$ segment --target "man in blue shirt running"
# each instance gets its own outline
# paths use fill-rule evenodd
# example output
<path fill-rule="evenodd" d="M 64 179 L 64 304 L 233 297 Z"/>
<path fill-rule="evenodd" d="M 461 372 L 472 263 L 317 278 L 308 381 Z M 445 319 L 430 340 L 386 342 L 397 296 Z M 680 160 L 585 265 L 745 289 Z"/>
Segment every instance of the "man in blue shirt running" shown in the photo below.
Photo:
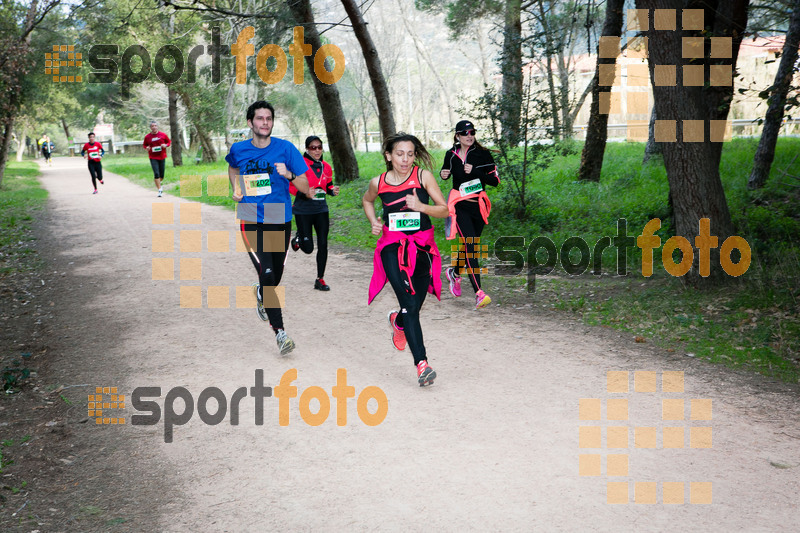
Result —
<path fill-rule="evenodd" d="M 236 210 L 244 242 L 248 249 L 251 260 L 259 276 L 259 282 L 253 285 L 259 317 L 264 321 L 268 320 L 275 334 L 280 353 L 287 354 L 293 350 L 295 345 L 285 332 L 277 288 L 282 277 L 286 255 L 290 243 L 292 211 L 289 182 L 306 195 L 310 191 L 306 174 L 309 169 L 300 152 L 287 140 L 271 137 L 275 115 L 273 106 L 265 101 L 257 101 L 248 108 L 246 117 L 248 125 L 252 131 L 252 138 L 234 143 L 225 159 L 229 165 L 228 172 L 233 191 L 231 196 L 237 203 Z"/>

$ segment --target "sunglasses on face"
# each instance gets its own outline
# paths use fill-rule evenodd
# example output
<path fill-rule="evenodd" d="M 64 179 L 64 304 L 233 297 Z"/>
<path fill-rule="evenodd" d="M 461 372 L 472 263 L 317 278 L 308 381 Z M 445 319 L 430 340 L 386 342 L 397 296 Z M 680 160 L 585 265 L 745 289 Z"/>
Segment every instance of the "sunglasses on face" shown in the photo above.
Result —
<path fill-rule="evenodd" d="M 476 130 L 474 129 L 469 129 L 471 130 L 467 130 L 459 132 L 458 133 L 459 135 L 472 136 L 473 136 L 476 134 Z"/>
<path fill-rule="evenodd" d="M 309 146 L 308 150 L 322 150 L 322 146 L 320 145 L 316 146 Z"/>

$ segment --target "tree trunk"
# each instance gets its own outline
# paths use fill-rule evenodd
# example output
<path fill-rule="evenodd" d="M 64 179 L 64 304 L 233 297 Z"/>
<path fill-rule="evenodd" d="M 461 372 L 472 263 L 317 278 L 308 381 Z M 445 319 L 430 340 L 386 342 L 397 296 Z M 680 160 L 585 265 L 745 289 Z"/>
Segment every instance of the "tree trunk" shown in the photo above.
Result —
<path fill-rule="evenodd" d="M 364 128 L 365 152 L 369 153 L 369 143 L 368 126 L 367 117 L 365 109 L 366 109 L 362 98 L 361 110 L 362 108 L 362 116 Z"/>
<path fill-rule="evenodd" d="M 2 188 L 2 184 L 7 157 L 14 120 L 14 115 L 6 117 L 6 118 L 2 128 L 0 128 L 0 134 L 2 135 L 2 139 L 0 139 L 0 188 Z"/>
<path fill-rule="evenodd" d="M 569 123 L 573 126 L 579 113 L 588 95 L 592 93 L 596 79 L 592 79 L 587 85 L 583 92 L 572 109 L 569 116 Z"/>
<path fill-rule="evenodd" d="M 0 78 L 2 82 L 0 89 L 10 94 L 6 102 L 0 102 L 0 156 L 0 189 L 2 184 L 14 122 L 20 105 L 21 80 L 30 68 L 25 64 L 20 64 L 19 59 L 25 57 L 31 40 L 31 33 L 36 25 L 43 20 L 45 14 L 55 7 L 55 5 L 47 5 L 38 21 L 36 20 L 39 5 L 38 0 L 32 0 L 28 8 L 22 35 L 17 39 L 12 38 L 0 55 Z M 23 138 L 20 142 L 24 142 Z"/>
<path fill-rule="evenodd" d="M 600 48 L 598 42 L 598 56 L 596 72 L 592 83 L 592 98 L 589 123 L 587 129 L 585 142 L 581 158 L 581 163 L 578 176 L 580 180 L 599 182 L 602 168 L 607 138 L 608 113 L 600 113 L 600 93 L 611 94 L 611 88 L 607 87 L 602 91 L 599 83 L 600 65 L 616 65 L 616 58 L 601 58 L 599 52 Z M 621 36 L 623 21 L 623 14 L 624 0 L 608 0 L 602 35 L 612 37 Z"/>
<path fill-rule="evenodd" d="M 174 167 L 182 166 L 182 153 L 181 130 L 178 118 L 178 101 L 179 95 L 171 86 L 167 85 L 168 93 L 168 111 L 171 142 L 171 154 Z"/>
<path fill-rule="evenodd" d="M 418 57 L 418 64 L 420 56 L 425 61 L 438 84 L 445 101 L 448 113 L 449 124 L 455 125 L 456 121 L 453 106 L 454 100 L 450 93 L 448 84 L 445 83 L 439 73 L 439 65 L 435 64 L 427 50 L 426 46 L 414 30 L 412 25 L 409 20 L 400 0 L 397 0 L 397 4 L 404 26 L 411 37 L 416 49 Z M 425 120 L 424 103 L 424 95 L 421 99 L 423 102 L 423 121 Z M 426 132 L 425 125 L 422 130 Z"/>
<path fill-rule="evenodd" d="M 382 71 L 380 59 L 359 8 L 354 0 L 341 0 L 344 8 L 352 25 L 354 33 L 359 42 L 375 95 L 381 132 L 383 140 L 397 132 L 392 110 L 390 93 Z M 309 3 L 309 0 L 290 1 L 290 7 L 295 11 L 295 6 Z M 313 70 L 313 61 L 307 57 L 311 69 Z M 306 27 L 306 31 L 310 32 L 310 27 Z"/>
<path fill-rule="evenodd" d="M 556 55 L 558 72 L 560 85 L 559 88 L 559 104 L 561 116 L 561 136 L 562 140 L 571 139 L 573 135 L 572 127 L 572 123 L 570 119 L 569 91 L 570 87 L 569 72 L 567 64 L 568 59 L 565 55 L 563 50 L 559 50 Z"/>
<path fill-rule="evenodd" d="M 561 118 L 559 112 L 559 105 L 555 87 L 553 66 L 554 60 L 553 46 L 549 26 L 547 21 L 547 17 L 542 0 L 539 0 L 538 3 L 540 15 L 539 19 L 545 39 L 545 70 L 547 77 L 548 88 L 551 108 L 551 116 L 553 123 L 553 137 L 556 141 L 561 138 Z"/>
<path fill-rule="evenodd" d="M 217 161 L 217 153 L 212 140 L 209 134 L 201 124 L 200 120 L 191 120 L 192 127 L 196 133 L 202 149 L 202 161 L 210 163 Z M 188 117 L 192 117 L 193 105 L 191 97 L 187 91 L 175 92 L 180 98 L 186 108 Z M 176 138 L 173 142 L 173 146 L 180 140 Z M 179 135 L 180 131 L 178 128 L 176 135 Z"/>
<path fill-rule="evenodd" d="M 655 141 L 655 125 L 657 118 L 656 109 L 654 105 L 651 111 L 648 133 L 648 140 L 645 148 L 645 152 L 642 163 L 645 164 L 654 156 L 663 154 L 663 149 L 662 144 Z"/>
<path fill-rule="evenodd" d="M 20 163 L 23 159 L 24 153 L 26 147 L 25 143 L 28 127 L 24 122 L 19 136 L 18 134 L 18 144 L 16 154 L 16 161 Z"/>
<path fill-rule="evenodd" d="M 521 0 L 506 0 L 505 4 L 504 25 L 504 38 L 501 58 L 502 72 L 501 101 L 500 118 L 503 139 L 512 146 L 516 146 L 520 139 L 520 118 L 522 99 L 523 82 L 522 63 L 522 51 Z"/>
<path fill-rule="evenodd" d="M 481 69 L 481 76 L 485 87 L 489 87 L 491 83 L 491 79 L 490 75 L 491 69 L 489 65 L 489 61 L 487 59 L 487 53 L 488 45 L 486 42 L 486 36 L 488 32 L 483 29 L 483 24 L 479 23 L 477 27 L 477 34 L 475 40 L 478 45 L 481 57 L 480 65 Z"/>
<path fill-rule="evenodd" d="M 70 136 L 69 128 L 64 117 L 61 118 L 62 127 L 65 133 L 68 142 L 69 142 Z"/>
<path fill-rule="evenodd" d="M 340 183 L 356 180 L 359 176 L 358 165 L 349 136 L 347 125 L 338 91 L 335 84 L 328 85 L 319 80 L 317 76 L 312 76 L 325 127 L 336 179 Z M 313 12 L 309 0 L 289 0 L 288 4 L 297 23 L 303 25 L 305 29 L 305 37 L 312 47 L 312 55 L 305 58 L 309 69 L 313 71 L 313 55 L 322 45 L 321 39 L 314 22 Z M 392 131 L 394 126 L 390 108 L 389 115 Z M 368 55 L 365 48 L 365 59 Z"/>
<path fill-rule="evenodd" d="M 196 129 L 198 138 L 200 142 L 202 150 L 202 162 L 207 163 L 211 163 L 216 162 L 217 158 L 216 150 L 213 144 L 213 140 L 205 129 L 194 123 L 194 128 Z"/>
<path fill-rule="evenodd" d="M 69 129 L 65 119 L 62 117 L 61 119 L 62 127 L 65 133 L 67 141 L 68 153 L 70 157 L 74 155 L 75 149 L 72 143 L 71 144 Z"/>
<path fill-rule="evenodd" d="M 231 77 L 231 79 L 226 100 L 225 113 L 226 120 L 225 143 L 228 151 L 234 142 L 230 138 L 230 131 L 232 128 L 233 110 L 235 90 L 235 77 Z"/>
<path fill-rule="evenodd" d="M 684 278 L 688 283 L 699 286 L 727 278 L 721 268 L 719 248 L 734 230 L 720 177 L 719 168 L 723 144 L 722 135 L 733 97 L 732 74 L 729 85 L 684 86 L 682 77 L 684 65 L 702 65 L 707 77 L 711 66 L 721 65 L 735 72 L 739 50 L 747 23 L 749 0 L 639 0 L 635 4 L 639 9 L 676 9 L 680 15 L 682 9 L 703 9 L 705 30 L 685 30 L 667 31 L 654 31 L 652 24 L 648 30 L 650 75 L 653 79 L 655 65 L 676 65 L 678 77 L 676 86 L 653 86 L 658 119 L 676 124 L 677 142 L 667 142 L 662 146 L 674 212 L 674 227 L 676 235 L 686 238 L 693 246 L 694 258 L 692 267 Z M 707 35 L 732 38 L 731 57 L 722 59 L 710 58 L 710 39 L 704 39 L 704 58 L 683 58 L 682 37 L 702 37 Z M 704 218 L 710 219 L 710 233 L 718 238 L 718 247 L 710 249 L 710 276 L 701 276 L 699 269 L 699 252 L 694 244 L 699 230 L 699 221 Z M 693 133 L 692 128 L 696 125 L 701 126 Z"/>
<path fill-rule="evenodd" d="M 783 118 L 787 94 L 790 88 L 794 74 L 794 66 L 798 57 L 798 46 L 800 46 L 800 0 L 795 0 L 781 60 L 773 85 L 770 89 L 772 93 L 769 98 L 762 133 L 755 156 L 753 169 L 748 181 L 748 189 L 755 189 L 762 188 L 767 181 L 774 157 L 775 149 Z"/>

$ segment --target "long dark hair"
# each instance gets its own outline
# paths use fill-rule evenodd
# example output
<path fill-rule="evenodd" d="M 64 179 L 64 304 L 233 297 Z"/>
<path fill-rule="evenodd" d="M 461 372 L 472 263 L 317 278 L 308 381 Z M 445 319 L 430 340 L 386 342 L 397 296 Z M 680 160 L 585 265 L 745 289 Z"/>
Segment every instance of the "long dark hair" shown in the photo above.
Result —
<path fill-rule="evenodd" d="M 415 151 L 415 163 L 418 159 L 422 164 L 418 166 L 432 170 L 433 168 L 432 158 L 420 140 L 416 136 L 402 132 L 399 132 L 386 138 L 383 143 L 382 150 L 384 154 L 391 154 L 395 146 L 401 142 L 410 142 L 414 145 Z M 392 170 L 391 161 L 386 161 L 387 170 Z"/>
<path fill-rule="evenodd" d="M 305 144 L 305 148 L 306 150 L 303 155 L 306 158 L 310 160 L 315 161 L 313 157 L 310 156 L 308 152 L 308 148 L 313 141 L 319 141 L 321 145 L 323 144 L 321 140 L 318 136 L 313 135 L 306 137 Z M 324 160 L 322 154 L 320 154 L 320 161 Z"/>

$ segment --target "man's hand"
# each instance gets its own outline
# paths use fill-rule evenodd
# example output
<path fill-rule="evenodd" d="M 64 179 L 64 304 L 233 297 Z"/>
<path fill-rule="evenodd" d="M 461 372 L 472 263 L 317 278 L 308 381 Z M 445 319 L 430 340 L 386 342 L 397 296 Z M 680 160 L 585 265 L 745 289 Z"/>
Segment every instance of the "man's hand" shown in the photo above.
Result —
<path fill-rule="evenodd" d="M 285 164 L 283 163 L 275 163 L 274 167 L 277 173 L 279 174 L 288 180 L 291 178 L 292 173 L 287 169 Z"/>

